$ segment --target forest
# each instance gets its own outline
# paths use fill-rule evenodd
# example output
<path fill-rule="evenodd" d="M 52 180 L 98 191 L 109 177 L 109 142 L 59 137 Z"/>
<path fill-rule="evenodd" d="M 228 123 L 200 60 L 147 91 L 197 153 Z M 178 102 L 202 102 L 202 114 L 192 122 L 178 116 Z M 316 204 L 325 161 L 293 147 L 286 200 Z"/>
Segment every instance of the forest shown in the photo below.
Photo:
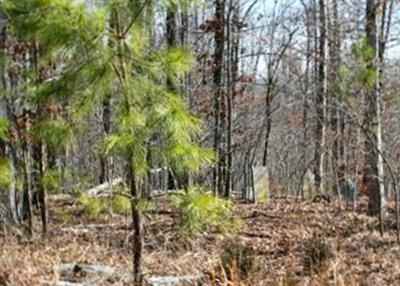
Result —
<path fill-rule="evenodd" d="M 400 0 L 0 0 L 0 285 L 86 286 L 105 285 L 163 286 L 210 285 L 216 286 L 295 285 L 400 285 L 400 211 L 399 202 L 400 158 Z"/>

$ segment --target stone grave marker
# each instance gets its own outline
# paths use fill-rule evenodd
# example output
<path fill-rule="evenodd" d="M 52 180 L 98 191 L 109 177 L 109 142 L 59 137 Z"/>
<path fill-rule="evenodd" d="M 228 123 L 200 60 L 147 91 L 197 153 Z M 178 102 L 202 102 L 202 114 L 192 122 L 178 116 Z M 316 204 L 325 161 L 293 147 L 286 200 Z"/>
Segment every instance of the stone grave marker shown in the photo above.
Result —
<path fill-rule="evenodd" d="M 268 171 L 267 167 L 263 166 L 256 166 L 254 167 L 253 168 L 253 176 L 254 188 L 255 202 L 259 202 L 264 203 L 268 201 L 269 199 L 269 188 Z"/>

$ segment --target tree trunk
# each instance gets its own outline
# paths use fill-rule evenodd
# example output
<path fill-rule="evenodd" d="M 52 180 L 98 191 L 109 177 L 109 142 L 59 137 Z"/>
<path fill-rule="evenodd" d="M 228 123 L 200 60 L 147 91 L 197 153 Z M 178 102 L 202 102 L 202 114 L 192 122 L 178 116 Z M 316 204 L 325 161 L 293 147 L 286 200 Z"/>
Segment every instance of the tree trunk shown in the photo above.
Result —
<path fill-rule="evenodd" d="M 17 154 L 14 147 L 11 142 L 6 145 L 2 146 L 3 151 L 7 156 L 9 160 L 10 164 L 10 185 L 8 189 L 8 207 L 11 219 L 14 223 L 18 223 L 17 206 L 16 196 L 17 164 Z M 12 114 L 12 99 L 8 98 L 1 98 L 1 117 L 4 119 L 9 121 L 13 128 L 14 122 Z M 10 92 L 11 88 L 11 80 L 7 74 L 6 63 L 3 58 L 0 58 L 0 67 L 1 85 L 4 90 Z M 0 36 L 0 46 L 4 49 L 4 53 L 6 53 L 7 39 L 7 31 L 5 27 L 1 27 Z M 5 20 L 4 20 L 0 14 L 0 20 L 3 24 Z"/>
<path fill-rule="evenodd" d="M 42 145 L 39 143 L 35 143 L 32 147 L 32 155 L 34 167 L 35 177 L 34 182 L 36 190 L 38 196 L 38 200 L 39 206 L 42 225 L 42 235 L 46 235 L 48 231 L 48 213 L 47 204 L 46 191 L 41 182 L 41 178 L 43 177 L 43 171 L 44 173 L 43 166 Z"/>
<path fill-rule="evenodd" d="M 267 166 L 268 151 L 270 134 L 271 133 L 272 119 L 271 104 L 272 98 L 273 80 L 273 76 L 269 74 L 268 78 L 266 95 L 265 104 L 265 113 L 266 111 L 265 118 L 266 127 L 264 142 L 264 148 L 263 161 L 263 166 Z"/>
<path fill-rule="evenodd" d="M 269 145 L 270 136 L 272 124 L 272 114 L 271 107 L 275 78 L 275 68 L 281 60 L 284 50 L 281 54 L 278 59 L 275 60 L 278 62 L 274 63 L 273 57 L 275 41 L 276 25 L 275 26 L 276 16 L 276 8 L 277 2 L 275 2 L 273 10 L 272 20 L 271 37 L 271 41 L 269 45 L 269 51 L 270 55 L 268 59 L 267 70 L 267 87 L 265 101 L 265 131 L 264 146 L 262 164 L 263 166 L 267 166 L 268 151 Z"/>
<path fill-rule="evenodd" d="M 9 208 L 11 217 L 13 221 L 13 222 L 17 223 L 19 220 L 18 221 L 17 208 L 17 177 L 18 161 L 17 154 L 14 147 L 10 143 L 8 150 L 10 162 L 10 185 L 8 190 L 9 192 Z"/>
<path fill-rule="evenodd" d="M 166 34 L 167 46 L 170 48 L 177 46 L 177 11 L 178 9 L 175 3 L 170 3 L 167 9 L 166 18 Z M 188 173 L 184 173 L 176 171 L 172 165 L 172 170 L 168 174 L 168 189 L 179 189 L 188 187 L 189 182 L 188 181 Z M 170 78 L 167 78 L 167 87 L 170 91 L 175 92 L 179 91 Z M 180 36 L 182 41 L 184 40 L 184 36 L 181 32 Z"/>
<path fill-rule="evenodd" d="M 127 177 L 128 181 L 127 183 L 130 189 L 131 201 L 132 222 L 133 228 L 133 239 L 132 243 L 133 255 L 133 264 L 134 286 L 142 286 L 143 284 L 142 262 L 143 244 L 142 228 L 141 215 L 140 211 L 137 206 L 141 196 L 136 179 L 136 173 L 132 164 L 133 160 L 132 155 L 130 155 L 128 161 L 128 175 Z"/>
<path fill-rule="evenodd" d="M 364 130 L 369 133 L 365 136 L 364 149 L 363 188 L 367 191 L 369 197 L 368 210 L 368 214 L 372 216 L 380 215 L 381 209 L 382 196 L 384 192 L 384 187 L 381 180 L 383 177 L 383 163 L 379 152 L 382 148 L 380 117 L 379 82 L 379 68 L 377 64 L 379 55 L 378 31 L 377 26 L 378 11 L 380 11 L 380 1 L 372 0 L 367 0 L 366 7 L 366 35 L 369 46 L 372 49 L 373 53 L 368 64 L 368 68 L 375 73 L 374 82 L 365 97 Z"/>
<path fill-rule="evenodd" d="M 33 219 L 32 198 L 32 188 L 33 186 L 32 181 L 31 160 L 31 148 L 28 143 L 25 152 L 25 159 L 24 178 L 25 176 L 24 183 L 25 193 L 24 195 L 25 199 L 24 199 L 26 206 L 26 218 L 28 222 L 28 232 L 30 237 L 34 236 L 33 235 Z"/>
<path fill-rule="evenodd" d="M 111 109 L 110 102 L 111 96 L 107 95 L 103 101 L 102 106 L 102 123 L 105 135 L 109 134 L 109 133 L 111 129 Z M 108 169 L 107 158 L 101 155 L 100 158 L 100 167 L 99 184 L 101 184 L 107 181 L 108 179 Z"/>
<path fill-rule="evenodd" d="M 229 198 L 232 187 L 232 165 L 233 159 L 232 140 L 233 120 L 232 116 L 234 107 L 233 104 L 238 73 L 239 57 L 238 58 L 239 48 L 240 27 L 238 29 L 239 17 L 239 5 L 238 1 L 229 0 L 229 11 L 227 19 L 227 36 L 228 42 L 227 47 L 228 51 L 228 55 L 227 84 L 227 116 L 226 120 L 227 126 L 226 159 L 226 166 L 225 189 L 224 196 Z"/>
<path fill-rule="evenodd" d="M 215 8 L 215 18 L 216 24 L 214 38 L 214 45 L 215 45 L 213 57 L 213 78 L 214 100 L 214 150 L 218 157 L 218 162 L 213 171 L 213 190 L 215 194 L 220 194 L 222 190 L 221 189 L 222 176 L 221 171 L 222 156 L 221 147 L 221 124 L 222 120 L 221 116 L 222 80 L 223 59 L 224 53 L 224 40 L 225 36 L 224 29 L 225 18 L 224 20 L 225 0 L 214 0 Z"/>
<path fill-rule="evenodd" d="M 319 34 L 318 67 L 318 88 L 315 100 L 315 111 L 316 115 L 315 134 L 314 164 L 315 188 L 318 192 L 322 192 L 323 182 L 323 163 L 324 159 L 323 157 L 324 149 L 323 151 L 324 139 L 324 124 L 325 120 L 324 116 L 325 102 L 326 85 L 325 70 L 325 50 L 326 36 L 325 13 L 325 4 L 324 0 L 319 0 Z"/>
<path fill-rule="evenodd" d="M 142 286 L 144 282 L 143 279 L 142 265 L 143 245 L 141 213 L 138 207 L 139 200 L 141 199 L 141 193 L 138 184 L 136 171 L 134 165 L 134 157 L 132 151 L 128 151 L 126 155 L 125 167 L 126 169 L 126 182 L 130 191 L 132 223 L 133 231 L 132 249 L 133 263 L 134 286 Z M 126 88 L 125 83 L 127 75 L 124 59 L 122 55 L 122 45 L 119 41 L 117 48 L 119 53 L 118 54 L 119 67 L 122 84 L 122 88 Z M 125 95 L 123 99 L 123 105 L 125 109 L 126 115 L 130 115 L 130 99 Z M 119 15 L 116 13 L 116 31 L 119 36 L 122 33 L 123 29 L 120 22 Z M 132 136 L 134 135 L 132 129 Z"/>
<path fill-rule="evenodd" d="M 340 115 L 340 109 L 339 100 L 340 96 L 338 93 L 338 87 L 340 84 L 339 72 L 340 62 L 340 25 L 338 11 L 338 0 L 333 0 L 332 15 L 332 19 L 330 22 L 330 37 L 329 46 L 330 56 L 329 79 L 329 90 L 331 102 L 330 114 L 331 118 L 330 124 L 331 132 L 333 137 L 332 160 L 332 166 L 334 181 L 337 182 L 338 175 L 337 172 L 337 167 L 342 164 L 341 160 L 340 148 L 341 142 L 339 121 Z M 339 190 L 339 186 L 335 182 L 334 186 L 334 193 L 337 193 L 340 197 Z"/>
<path fill-rule="evenodd" d="M 107 94 L 103 100 L 102 105 L 102 125 L 105 136 L 111 132 L 111 100 L 112 94 Z M 107 177 L 109 176 L 108 162 L 107 158 L 100 154 L 100 167 L 99 184 L 103 184 L 109 179 L 111 179 Z M 110 29 L 114 31 L 116 30 L 117 23 L 116 22 L 118 19 L 114 8 L 110 13 L 110 19 L 109 21 Z M 112 48 L 113 46 L 113 41 L 109 41 L 109 47 Z"/>
<path fill-rule="evenodd" d="M 303 157 L 303 171 L 301 169 L 300 186 L 301 199 L 304 200 L 304 182 L 305 174 L 308 168 L 307 162 L 308 160 L 307 156 L 308 136 L 307 128 L 308 120 L 309 99 L 310 89 L 310 74 L 311 52 L 312 35 L 311 26 L 311 10 L 306 4 L 302 2 L 303 4 L 304 10 L 306 14 L 306 25 L 307 39 L 306 58 L 305 73 L 304 77 L 303 104 L 302 124 L 303 132 L 303 143 L 302 147 Z"/>
<path fill-rule="evenodd" d="M 48 212 L 46 199 L 46 190 L 41 182 L 41 178 L 43 178 L 44 171 L 43 158 L 43 143 L 39 141 L 32 142 L 32 150 L 33 170 L 35 174 L 34 181 L 35 190 L 37 193 L 40 212 L 41 219 L 42 223 L 42 234 L 46 235 L 48 231 Z M 35 39 L 32 44 L 33 44 L 32 59 L 32 63 L 35 70 L 38 85 L 42 81 L 41 74 L 39 68 L 40 47 L 38 42 Z M 31 114 L 32 119 L 33 123 L 40 119 L 39 118 L 43 116 L 41 106 L 38 106 L 38 110 L 33 114 Z"/>

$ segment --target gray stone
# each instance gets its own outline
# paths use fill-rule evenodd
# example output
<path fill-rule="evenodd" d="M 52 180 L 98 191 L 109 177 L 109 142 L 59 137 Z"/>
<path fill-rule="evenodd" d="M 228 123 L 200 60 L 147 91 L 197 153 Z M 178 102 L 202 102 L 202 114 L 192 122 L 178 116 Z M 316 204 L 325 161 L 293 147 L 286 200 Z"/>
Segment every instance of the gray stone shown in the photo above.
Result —
<path fill-rule="evenodd" d="M 254 190 L 255 194 L 255 201 L 263 203 L 268 202 L 269 198 L 269 188 L 268 171 L 267 167 L 263 166 L 254 166 L 253 169 Z"/>

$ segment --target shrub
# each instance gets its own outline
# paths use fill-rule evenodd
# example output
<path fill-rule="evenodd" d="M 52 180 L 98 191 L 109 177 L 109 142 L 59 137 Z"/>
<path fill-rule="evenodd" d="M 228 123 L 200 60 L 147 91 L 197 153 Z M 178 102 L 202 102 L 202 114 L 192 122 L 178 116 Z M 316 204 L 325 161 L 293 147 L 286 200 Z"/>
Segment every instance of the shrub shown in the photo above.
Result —
<path fill-rule="evenodd" d="M 113 212 L 121 215 L 125 215 L 130 213 L 131 209 L 131 202 L 129 198 L 124 196 L 118 195 L 117 195 L 112 198 L 111 205 Z"/>
<path fill-rule="evenodd" d="M 214 196 L 210 192 L 205 192 L 199 189 L 191 189 L 184 193 L 176 195 L 172 198 L 173 206 L 177 209 L 181 226 L 183 231 L 190 235 L 194 235 L 203 231 L 215 229 L 224 233 L 234 232 L 242 224 L 239 220 L 234 218 L 233 214 L 231 201 Z"/>
<path fill-rule="evenodd" d="M 42 185 L 48 192 L 53 193 L 60 193 L 61 189 L 61 175 L 58 169 L 49 169 L 44 172 L 44 173 L 41 179 L 41 183 Z"/>
<path fill-rule="evenodd" d="M 304 245 L 304 251 L 303 264 L 305 271 L 312 275 L 313 274 L 320 274 L 326 271 L 327 267 L 328 269 L 329 262 L 333 255 L 333 253 L 328 243 L 319 235 L 313 234 L 313 237 L 306 241 Z"/>
<path fill-rule="evenodd" d="M 104 211 L 105 207 L 105 205 L 101 198 L 99 198 L 93 197 L 95 198 L 90 197 L 85 194 L 80 194 L 78 200 L 79 202 L 82 206 L 84 211 L 89 217 L 93 218 L 97 217 L 100 213 Z"/>
<path fill-rule="evenodd" d="M 10 163 L 8 159 L 4 157 L 0 157 L 0 186 L 4 188 L 8 188 L 10 184 L 11 171 L 10 168 Z"/>
<path fill-rule="evenodd" d="M 73 222 L 74 218 L 73 214 L 68 210 L 62 209 L 60 210 L 56 210 L 55 213 L 55 217 L 63 222 L 63 223 L 68 224 Z"/>

